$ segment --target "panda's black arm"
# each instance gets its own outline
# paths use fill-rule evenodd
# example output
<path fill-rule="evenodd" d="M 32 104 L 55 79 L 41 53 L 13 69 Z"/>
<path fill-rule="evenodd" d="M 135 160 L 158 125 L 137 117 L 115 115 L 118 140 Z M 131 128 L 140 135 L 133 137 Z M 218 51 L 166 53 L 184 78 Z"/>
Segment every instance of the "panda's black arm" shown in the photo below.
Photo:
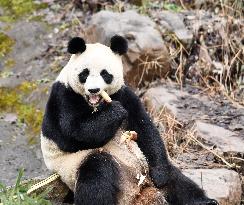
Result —
<path fill-rule="evenodd" d="M 92 114 L 88 117 L 81 118 L 73 113 L 67 113 L 63 116 L 61 115 L 65 113 L 61 111 L 60 126 L 61 124 L 63 134 L 69 138 L 73 138 L 82 143 L 86 144 L 88 148 L 93 148 L 100 147 L 106 144 L 110 140 L 112 139 L 121 125 L 123 120 L 127 117 L 127 113 L 125 109 L 117 102 L 113 102 L 113 103 L 107 106 L 103 110 Z"/>
<path fill-rule="evenodd" d="M 42 126 L 43 135 L 55 141 L 62 150 L 71 152 L 86 149 L 90 149 L 100 147 L 107 143 L 115 134 L 123 120 L 127 117 L 127 112 L 119 102 L 114 102 L 101 111 L 92 114 L 93 109 L 89 106 L 83 97 L 59 82 L 55 82 L 53 86 L 47 104 Z"/>
<path fill-rule="evenodd" d="M 146 157 L 150 168 L 150 173 L 153 180 L 155 184 L 159 186 L 163 186 L 167 182 L 168 178 L 167 173 L 168 175 L 168 169 L 170 165 L 167 154 L 166 149 L 162 140 L 160 136 L 159 132 L 146 112 L 138 96 L 128 87 L 123 87 L 116 97 L 122 104 L 125 109 L 127 110 L 128 114 L 128 129 L 138 132 L 138 137 L 137 141 L 138 145 Z"/>
<path fill-rule="evenodd" d="M 204 191 L 195 183 L 191 180 L 182 174 L 180 170 L 171 164 L 168 158 L 167 154 L 166 149 L 163 142 L 157 129 L 148 115 L 145 110 L 140 100 L 129 87 L 123 87 L 119 92 L 112 97 L 112 99 L 120 101 L 128 113 L 128 119 L 129 123 L 127 129 L 136 131 L 138 134 L 138 140 L 137 138 L 138 145 L 148 160 L 150 175 L 156 187 L 160 188 L 167 187 L 167 199 L 172 205 L 176 204 L 181 205 L 189 204 L 218 205 L 217 200 L 210 199 L 206 196 Z"/>

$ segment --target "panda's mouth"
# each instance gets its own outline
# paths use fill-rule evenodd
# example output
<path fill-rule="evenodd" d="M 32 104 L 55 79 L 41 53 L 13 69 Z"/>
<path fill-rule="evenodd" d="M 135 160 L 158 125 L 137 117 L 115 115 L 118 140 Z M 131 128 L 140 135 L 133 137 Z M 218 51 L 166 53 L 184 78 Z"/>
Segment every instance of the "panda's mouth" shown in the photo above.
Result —
<path fill-rule="evenodd" d="M 100 103 L 102 101 L 102 97 L 99 95 L 87 95 L 87 99 L 90 106 L 95 107 L 97 107 Z"/>

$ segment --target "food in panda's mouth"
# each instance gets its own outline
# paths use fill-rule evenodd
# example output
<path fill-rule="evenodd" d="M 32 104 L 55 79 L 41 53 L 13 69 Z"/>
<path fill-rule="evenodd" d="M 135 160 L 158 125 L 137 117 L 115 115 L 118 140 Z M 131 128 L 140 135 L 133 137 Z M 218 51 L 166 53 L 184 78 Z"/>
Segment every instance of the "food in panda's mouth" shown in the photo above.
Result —
<path fill-rule="evenodd" d="M 93 107 L 97 107 L 103 99 L 102 99 L 100 95 L 87 95 L 86 97 L 89 104 L 90 105 Z"/>
<path fill-rule="evenodd" d="M 113 102 L 112 101 L 110 97 L 106 92 L 107 91 L 103 91 L 98 95 L 87 95 L 87 98 L 90 105 L 94 107 L 98 106 L 101 101 L 104 100 L 109 103 Z"/>
<path fill-rule="evenodd" d="M 98 95 L 93 95 L 89 96 L 89 102 L 92 104 L 97 104 L 100 100 L 100 96 Z"/>
<path fill-rule="evenodd" d="M 104 91 L 104 90 L 100 93 L 102 97 L 106 102 L 111 103 L 112 101 L 112 100 L 108 94 Z"/>

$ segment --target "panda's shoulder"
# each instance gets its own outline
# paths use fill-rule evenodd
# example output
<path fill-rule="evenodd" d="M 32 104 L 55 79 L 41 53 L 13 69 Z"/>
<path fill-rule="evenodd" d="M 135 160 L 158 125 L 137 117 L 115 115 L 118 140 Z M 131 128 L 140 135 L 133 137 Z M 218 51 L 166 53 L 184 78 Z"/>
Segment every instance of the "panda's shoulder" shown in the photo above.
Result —
<path fill-rule="evenodd" d="M 63 83 L 59 81 L 55 81 L 52 85 L 51 89 L 53 93 L 54 92 L 60 91 L 58 92 L 63 91 L 67 91 L 68 89 L 68 87 Z"/>
<path fill-rule="evenodd" d="M 62 98 L 68 95 L 69 96 L 77 95 L 71 88 L 70 86 L 66 86 L 64 83 L 57 81 L 55 82 L 54 82 L 51 88 L 51 96 L 62 97 Z"/>
<path fill-rule="evenodd" d="M 139 98 L 132 89 L 132 88 L 126 85 L 125 85 L 123 86 L 122 86 L 120 90 L 118 90 L 113 96 L 112 94 L 112 99 L 114 99 L 120 101 L 122 104 L 130 102 L 137 101 L 139 100 Z"/>

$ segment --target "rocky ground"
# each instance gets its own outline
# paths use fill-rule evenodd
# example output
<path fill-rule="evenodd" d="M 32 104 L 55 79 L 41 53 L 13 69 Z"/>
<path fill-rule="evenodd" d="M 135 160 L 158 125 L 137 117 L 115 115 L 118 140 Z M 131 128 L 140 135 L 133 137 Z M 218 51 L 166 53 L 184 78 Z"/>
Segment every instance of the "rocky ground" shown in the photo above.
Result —
<path fill-rule="evenodd" d="M 241 204 L 241 197 L 243 192 L 244 154 L 244 93 L 242 87 L 244 83 L 243 42 L 244 25 L 243 19 L 237 14 L 233 14 L 235 18 L 228 19 L 220 12 L 211 9 L 199 1 L 195 1 L 194 10 L 190 10 L 191 5 L 187 4 L 182 5 L 173 3 L 162 4 L 157 1 L 137 5 L 121 2 L 113 3 L 109 1 L 57 1 L 51 0 L 35 1 L 25 0 L 29 4 L 18 5 L 19 10 L 14 9 L 13 5 L 0 4 L 0 146 L 0 181 L 8 185 L 13 184 L 20 167 L 25 168 L 25 178 L 50 175 L 42 161 L 39 140 L 39 135 L 41 120 L 49 92 L 50 85 L 67 61 L 69 56 L 66 51 L 66 45 L 71 36 L 82 36 L 90 42 L 99 42 L 107 44 L 112 34 L 119 34 L 125 36 L 129 42 L 129 51 L 124 60 L 126 80 L 141 97 L 158 126 L 165 141 L 173 163 L 182 168 L 184 172 L 206 190 L 208 195 L 219 200 L 222 204 L 227 205 Z M 230 41 L 226 42 L 225 30 L 227 23 L 230 32 L 227 37 Z M 99 12 L 99 8 L 107 9 Z"/>
<path fill-rule="evenodd" d="M 173 162 L 184 170 L 184 173 L 195 181 L 206 190 L 209 196 L 217 198 L 221 204 L 240 204 L 242 194 L 240 177 L 235 171 L 243 173 L 244 142 L 243 125 L 244 108 L 234 108 L 229 101 L 219 96 L 209 97 L 198 88 L 187 86 L 181 90 L 175 83 L 165 82 L 160 82 L 147 90 L 143 98 L 152 115 L 160 127 L 163 126 L 162 138 L 164 138 L 167 144 L 168 150 Z M 223 190 L 224 186 L 227 190 Z"/>

